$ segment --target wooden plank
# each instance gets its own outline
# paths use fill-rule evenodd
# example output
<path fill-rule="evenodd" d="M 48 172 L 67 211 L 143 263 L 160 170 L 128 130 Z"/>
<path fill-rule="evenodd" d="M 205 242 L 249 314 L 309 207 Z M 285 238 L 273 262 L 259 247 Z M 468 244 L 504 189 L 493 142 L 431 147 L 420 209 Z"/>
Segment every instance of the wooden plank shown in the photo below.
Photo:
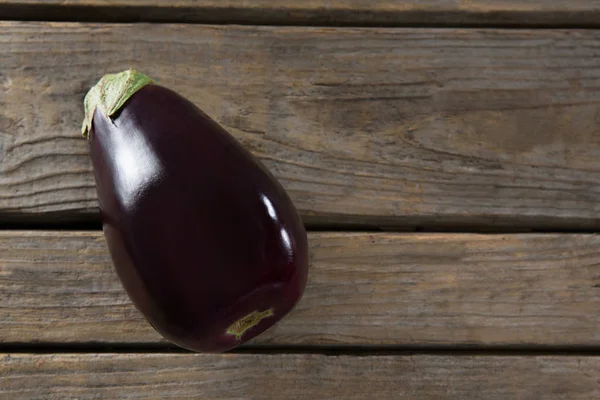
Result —
<path fill-rule="evenodd" d="M 600 225 L 600 163 L 600 31 L 569 31 L 286 28 L 136 24 L 0 23 L 0 27 L 2 58 L 0 65 L 0 221 L 97 221 L 96 196 L 85 142 L 79 133 L 84 93 L 102 74 L 134 66 L 191 99 L 233 133 L 250 150 L 260 157 L 286 187 L 308 224 L 414 227 L 500 226 L 533 228 L 598 229 Z"/>
<path fill-rule="evenodd" d="M 598 26 L 600 19 L 600 0 L 571 0 L 567 2 L 556 0 L 520 1 L 514 0 L 490 0 L 482 1 L 436 0 L 421 1 L 417 0 L 305 0 L 301 1 L 287 0 L 180 0 L 173 1 L 143 0 L 24 0 L 0 0 L 0 15 L 5 19 L 19 19 L 97 21 L 170 21 L 215 23 L 341 25 L 397 26 L 410 25 L 444 26 L 455 25 L 550 26 L 562 25 L 579 26 Z"/>
<path fill-rule="evenodd" d="M 307 291 L 296 309 L 272 329 L 255 339 L 253 346 L 312 346 L 316 345 L 417 347 L 456 346 L 491 347 L 554 346 L 588 348 L 600 345 L 600 276 L 598 272 L 600 235 L 528 235 L 311 233 L 311 266 Z M 5 232 L 0 232 L 0 343 L 16 345 L 69 343 L 73 344 L 108 343 L 147 345 L 164 343 L 130 303 L 113 271 L 102 235 L 97 232 Z"/>
<path fill-rule="evenodd" d="M 426 355 L 402 356 L 331 356 L 307 354 L 238 354 L 216 355 L 177 354 L 0 354 L 0 396 L 11 400 L 32 399 L 167 399 L 308 399 L 449 399 L 464 400 L 485 398 L 490 400 L 511 399 L 552 399 L 587 400 L 600 398 L 600 386 L 597 379 L 600 372 L 600 358 L 580 356 L 454 356 Z"/>

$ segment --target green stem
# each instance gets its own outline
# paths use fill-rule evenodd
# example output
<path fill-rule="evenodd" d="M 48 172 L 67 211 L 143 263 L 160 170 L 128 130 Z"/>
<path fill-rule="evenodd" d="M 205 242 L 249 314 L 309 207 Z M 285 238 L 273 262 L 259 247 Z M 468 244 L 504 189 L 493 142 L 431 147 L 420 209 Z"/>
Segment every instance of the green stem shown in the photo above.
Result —
<path fill-rule="evenodd" d="M 132 69 L 118 73 L 105 75 L 100 80 L 87 94 L 84 101 L 85 116 L 82 126 L 82 135 L 87 138 L 90 131 L 95 110 L 98 109 L 104 113 L 108 118 L 120 110 L 127 100 L 144 86 L 153 82 L 149 77 Z"/>

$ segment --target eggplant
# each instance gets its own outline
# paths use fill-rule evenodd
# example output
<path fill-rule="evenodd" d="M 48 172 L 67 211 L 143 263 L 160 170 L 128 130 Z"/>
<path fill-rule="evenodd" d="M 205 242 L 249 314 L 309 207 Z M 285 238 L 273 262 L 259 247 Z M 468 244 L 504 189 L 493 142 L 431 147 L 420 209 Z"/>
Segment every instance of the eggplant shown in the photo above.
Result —
<path fill-rule="evenodd" d="M 159 334 L 176 345 L 197 352 L 223 352 L 236 347 L 266 330 L 292 310 L 303 294 L 308 274 L 308 249 L 306 232 L 297 210 L 282 186 L 267 169 L 228 132 L 188 100 L 170 89 L 158 85 L 145 75 L 134 70 L 104 76 L 87 94 L 84 101 L 85 113 L 82 132 L 88 140 L 104 235 L 117 274 L 130 299 Z"/>

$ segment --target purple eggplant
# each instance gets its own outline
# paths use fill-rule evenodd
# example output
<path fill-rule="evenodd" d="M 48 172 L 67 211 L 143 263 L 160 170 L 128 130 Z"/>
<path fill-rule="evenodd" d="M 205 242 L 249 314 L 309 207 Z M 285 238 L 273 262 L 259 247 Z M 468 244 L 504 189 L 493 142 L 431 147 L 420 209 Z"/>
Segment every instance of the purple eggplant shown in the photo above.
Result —
<path fill-rule="evenodd" d="M 300 216 L 282 186 L 256 158 L 219 125 L 188 100 L 171 90 L 153 83 L 147 76 L 132 70 L 105 75 L 85 98 L 85 118 L 82 131 L 88 139 L 104 233 L 116 271 L 127 293 L 137 308 L 163 337 L 181 347 L 197 352 L 221 352 L 234 348 L 261 333 L 285 316 L 297 303 L 305 288 L 308 270 L 307 236 Z"/>

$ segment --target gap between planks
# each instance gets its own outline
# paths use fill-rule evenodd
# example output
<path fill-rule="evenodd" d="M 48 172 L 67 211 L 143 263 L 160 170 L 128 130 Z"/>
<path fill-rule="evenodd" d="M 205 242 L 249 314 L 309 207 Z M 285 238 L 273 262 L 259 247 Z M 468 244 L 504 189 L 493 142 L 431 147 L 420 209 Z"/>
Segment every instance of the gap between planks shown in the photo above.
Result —
<path fill-rule="evenodd" d="M 419 346 L 366 346 L 362 347 L 358 346 L 319 345 L 301 346 L 293 345 L 289 346 L 245 345 L 228 351 L 221 354 L 254 355 L 276 355 L 301 354 L 331 356 L 396 356 L 419 355 L 450 356 L 557 356 L 600 357 L 600 346 L 583 347 L 579 346 L 537 346 L 533 345 L 515 346 L 487 346 L 483 347 L 473 346 L 439 346 L 435 347 Z M 21 354 L 163 354 L 167 355 L 176 354 L 195 354 L 195 352 L 181 348 L 169 343 L 139 344 L 121 343 L 97 344 L 77 343 L 41 344 L 25 343 L 21 344 L 0 344 L 0 353 Z"/>

